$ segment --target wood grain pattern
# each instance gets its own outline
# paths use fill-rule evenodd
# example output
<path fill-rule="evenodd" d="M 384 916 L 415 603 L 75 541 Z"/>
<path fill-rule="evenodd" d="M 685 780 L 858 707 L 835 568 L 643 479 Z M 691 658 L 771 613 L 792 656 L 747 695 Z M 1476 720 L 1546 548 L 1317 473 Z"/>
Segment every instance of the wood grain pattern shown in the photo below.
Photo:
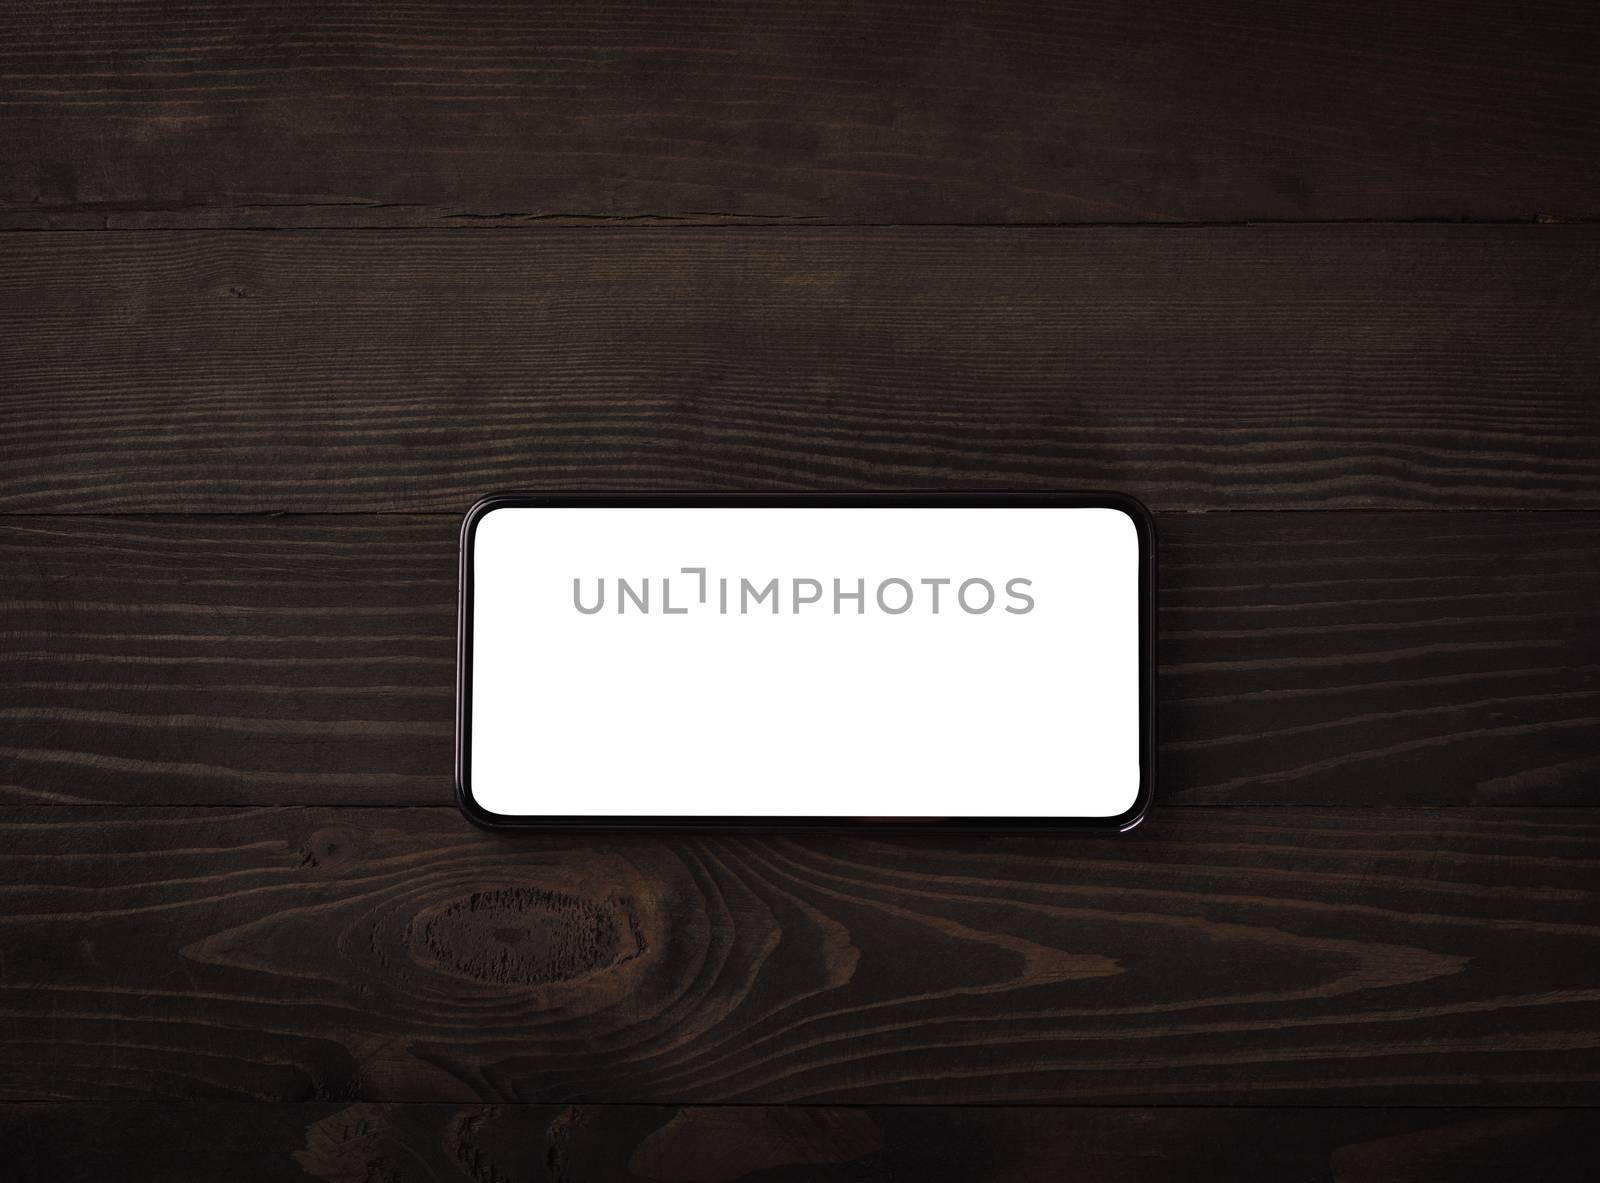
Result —
<path fill-rule="evenodd" d="M 8 4 L 0 19 L 0 225 L 34 227 L 495 225 L 526 220 L 976 222 L 1592 217 L 1599 212 L 1600 99 L 1592 79 L 1598 24 L 1587 0 L 1548 0 L 1534 11 L 1506 0 L 1273 4 L 1263 0 L 1040 3 L 1018 0 L 959 6 L 880 0 L 864 4 L 582 2 L 551 7 L 496 0 L 378 6 L 356 2 L 217 5 L 206 0 L 109 7 L 97 0 Z"/>
<path fill-rule="evenodd" d="M 1162 745 L 1161 777 L 1173 801 L 1350 804 L 1595 804 L 1600 745 L 1600 517 L 1587 514 L 1244 514 L 1167 515 L 1160 519 L 1162 568 L 1158 684 Z"/>
<path fill-rule="evenodd" d="M 480 494 L 502 487 L 677 488 L 1118 488 L 1159 509 L 1393 507 L 1600 508 L 1600 226 L 1161 230 L 678 231 L 337 234 L 13 234 L 0 239 L 0 341 L 9 389 L 0 409 L 0 509 L 15 511 L 462 510 Z"/>
<path fill-rule="evenodd" d="M 479 0 L 22 3 L 0 8 L 0 231 L 0 248 L 0 1177 L 61 1183 L 110 1180 L 941 1180 L 1588 1180 L 1600 1083 L 1600 809 L 1589 808 L 1600 769 L 1600 16 L 1590 0 L 1281 4 L 1258 0 L 814 4 Z M 448 801 L 456 521 L 476 495 L 514 486 L 631 489 L 1127 489 L 1160 513 L 1162 809 L 1123 839 L 889 834 L 489 835 L 470 830 Z M 1361 225 L 1376 219 L 1540 224 Z"/>
<path fill-rule="evenodd" d="M 1500 1183 L 1507 1178 L 1586 1181 L 1583 1166 L 1592 1148 L 1588 1111 L 1536 1109 L 1061 1108 L 699 1107 L 310 1103 L 291 1106 L 212 1102 L 195 1104 L 0 1104 L 0 1149 L 14 1183 L 99 1183 L 114 1178 L 176 1183 L 247 1176 L 255 1181 L 429 1183 L 546 1180 L 550 1183 L 798 1183 L 960 1179 L 966 1183 L 1055 1183 L 1070 1162 L 1074 1176 L 1110 1183 L 1280 1183 L 1284 1180 L 1371 1183 Z"/>
<path fill-rule="evenodd" d="M 0 952 L 0 1096 L 15 1100 L 238 1099 L 576 1102 L 949 1103 L 1592 1105 L 1599 1101 L 1600 994 L 1592 972 L 1600 953 L 1600 826 L 1590 811 L 1168 809 L 1122 840 L 929 836 L 498 836 L 473 831 L 454 810 L 124 810 L 38 807 L 0 813 Z"/>
<path fill-rule="evenodd" d="M 135 518 L 15 517 L 0 520 L 0 801 L 147 804 L 443 804 L 451 799 L 457 517 L 373 516 Z M 1600 514 L 1239 513 L 1161 516 L 1160 653 L 1161 801 L 1199 803 L 1583 805 L 1593 803 L 1600 762 Z"/>
<path fill-rule="evenodd" d="M 63 802 L 436 805 L 452 801 L 458 517 L 369 516 L 145 518 L 8 517 L 0 525 L 0 800 Z"/>

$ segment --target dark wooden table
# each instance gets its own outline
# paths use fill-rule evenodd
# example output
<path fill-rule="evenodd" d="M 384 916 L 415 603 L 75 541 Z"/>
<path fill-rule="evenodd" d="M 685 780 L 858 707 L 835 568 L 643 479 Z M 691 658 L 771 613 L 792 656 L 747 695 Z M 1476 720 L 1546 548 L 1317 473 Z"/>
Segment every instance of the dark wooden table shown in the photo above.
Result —
<path fill-rule="evenodd" d="M 186 3 L 22 2 L 0 11 L 0 1027 L 0 1175 L 10 1180 L 1191 1180 L 1592 1179 L 1600 1071 L 1600 22 L 1591 0 L 976 4 Z M 450 784 L 455 524 L 476 495 L 503 489 L 1125 489 L 1155 509 L 1161 536 L 1159 809 L 1131 836 L 485 836 L 456 814 Z"/>

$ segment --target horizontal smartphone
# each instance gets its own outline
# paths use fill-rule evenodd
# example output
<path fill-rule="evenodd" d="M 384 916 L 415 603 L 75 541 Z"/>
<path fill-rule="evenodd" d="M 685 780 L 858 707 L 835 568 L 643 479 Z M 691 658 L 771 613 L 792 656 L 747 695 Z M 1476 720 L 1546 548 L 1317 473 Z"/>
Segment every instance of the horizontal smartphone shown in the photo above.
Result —
<path fill-rule="evenodd" d="M 681 495 L 502 494 L 478 502 L 464 520 L 461 549 L 456 768 L 461 806 L 478 823 L 501 826 L 831 826 L 856 824 L 993 828 L 1133 827 L 1152 798 L 1154 774 L 1154 537 L 1149 515 L 1135 500 L 1117 495 Z"/>

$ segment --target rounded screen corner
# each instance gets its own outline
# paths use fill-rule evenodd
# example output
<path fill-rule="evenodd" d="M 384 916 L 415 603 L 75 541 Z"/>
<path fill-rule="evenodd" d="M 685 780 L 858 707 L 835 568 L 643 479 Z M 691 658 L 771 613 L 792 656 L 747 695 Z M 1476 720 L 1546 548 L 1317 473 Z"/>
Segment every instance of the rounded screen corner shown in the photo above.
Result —
<path fill-rule="evenodd" d="M 1142 776 L 1140 785 L 1133 802 L 1127 811 L 1108 820 L 1110 827 L 1121 833 L 1127 833 L 1137 828 L 1146 821 L 1154 803 L 1154 782 L 1153 774 Z"/>
<path fill-rule="evenodd" d="M 488 830 L 501 830 L 513 827 L 516 819 L 490 811 L 479 803 L 472 793 L 469 782 L 459 774 L 455 782 L 457 804 L 460 811 L 470 823 L 480 828 Z"/>
<path fill-rule="evenodd" d="M 495 510 L 519 503 L 524 499 L 519 494 L 502 492 L 481 497 L 470 506 L 463 517 L 461 532 L 462 548 L 469 548 L 477 528 L 485 517 Z"/>
<path fill-rule="evenodd" d="M 1153 514 L 1143 502 L 1130 494 L 1120 493 L 1106 493 L 1097 496 L 1096 500 L 1102 507 L 1122 513 L 1130 519 L 1138 536 L 1141 549 L 1148 553 L 1153 551 L 1155 536 L 1155 522 Z"/>

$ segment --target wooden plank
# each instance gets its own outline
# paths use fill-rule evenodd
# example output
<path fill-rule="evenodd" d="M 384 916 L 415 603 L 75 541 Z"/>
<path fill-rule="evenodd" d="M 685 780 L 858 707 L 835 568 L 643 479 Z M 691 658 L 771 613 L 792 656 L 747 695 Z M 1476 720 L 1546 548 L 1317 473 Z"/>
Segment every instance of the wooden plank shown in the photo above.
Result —
<path fill-rule="evenodd" d="M 132 518 L 20 517 L 0 518 L 0 801 L 149 804 L 440 804 L 450 801 L 457 525 L 454 515 L 366 516 Z M 1594 803 L 1600 752 L 1600 514 L 1436 514 L 1432 513 L 1162 514 L 1159 673 L 1162 802 L 1207 803 L 1580 805 Z"/>
<path fill-rule="evenodd" d="M 1600 994 L 1592 971 L 1600 952 L 1600 821 L 1592 811 L 1168 809 L 1122 839 L 845 836 L 495 836 L 472 830 L 453 809 L 235 811 L 34 807 L 0 814 L 0 950 L 0 1096 L 15 1100 L 195 1099 L 590 1102 L 1568 1105 L 1599 1104 Z"/>
<path fill-rule="evenodd" d="M 292 804 L 439 804 L 453 801 L 452 781 L 458 517 L 365 517 L 0 518 L 0 801 Z"/>
<path fill-rule="evenodd" d="M 7 395 L 0 407 L 0 511 L 452 510 L 495 488 L 1122 488 L 1159 509 L 1364 507 L 1600 508 L 1599 226 L 1045 230 L 528 232 L 496 234 L 13 234 L 0 239 L 0 336 Z"/>
<path fill-rule="evenodd" d="M 1333 1109 L 1257 1108 L 676 1107 L 357 1103 L 283 1105 L 215 1102 L 180 1104 L 0 1104 L 0 1145 L 13 1183 L 100 1183 L 110 1177 L 182 1183 L 220 1178 L 347 1183 L 357 1180 L 528 1180 L 663 1183 L 807 1180 L 958 1179 L 971 1183 L 1041 1183 L 1062 1178 L 1063 1164 L 1104 1183 L 1317 1180 L 1372 1183 L 1427 1179 L 1436 1183 L 1496 1183 L 1507 1178 L 1578 1179 L 1592 1166 L 1591 1112 L 1571 1109 Z"/>
<path fill-rule="evenodd" d="M 951 9 L 895 0 L 850 5 L 703 3 L 527 5 L 488 0 L 465 3 L 221 5 L 202 1 L 117 7 L 113 16 L 98 0 L 6 5 L 0 24 L 0 225 L 42 227 L 479 225 L 532 220 L 984 222 L 1593 217 L 1600 209 L 1592 162 L 1600 152 L 1600 93 L 1592 83 L 1597 24 L 1588 0 L 1547 0 L 1534 18 L 1511 0 L 1424 0 L 1404 6 L 1357 0 L 1332 8 L 1245 0 L 1043 3 L 1017 0 Z"/>
<path fill-rule="evenodd" d="M 1600 516 L 1580 514 L 1249 513 L 1163 516 L 1159 521 L 1161 576 L 1158 660 L 1163 783 L 1167 800 L 1189 803 L 1465 804 L 1595 804 L 1600 755 Z"/>

